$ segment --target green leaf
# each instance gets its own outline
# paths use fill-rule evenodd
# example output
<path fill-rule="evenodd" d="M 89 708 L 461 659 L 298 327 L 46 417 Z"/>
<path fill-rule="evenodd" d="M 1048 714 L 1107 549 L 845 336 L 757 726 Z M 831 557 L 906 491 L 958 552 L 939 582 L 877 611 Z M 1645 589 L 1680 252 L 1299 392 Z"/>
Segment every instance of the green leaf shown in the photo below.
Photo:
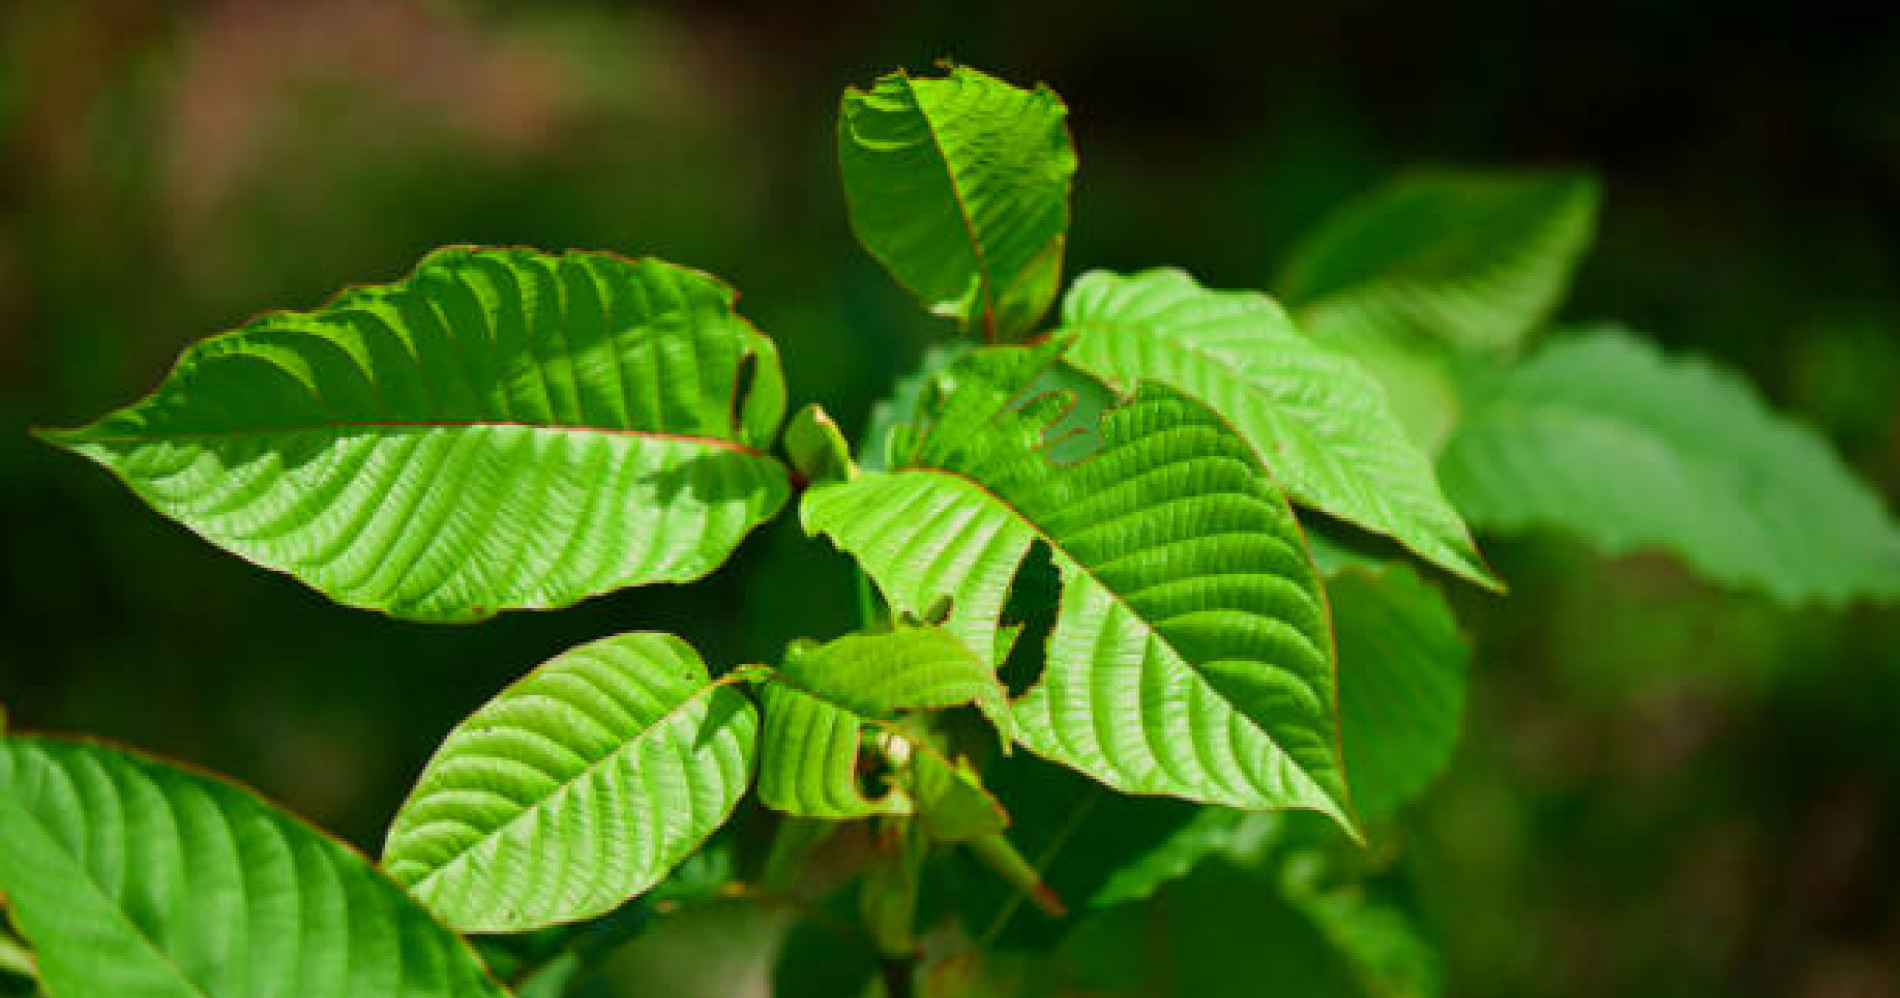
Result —
<path fill-rule="evenodd" d="M 1574 265 L 1593 237 L 1600 192 L 1593 178 L 1577 171 L 1425 170 L 1407 174 L 1334 212 L 1294 253 L 1280 281 L 1280 290 L 1304 329 L 1320 340 L 1345 345 L 1367 338 L 1391 342 L 1426 341 L 1477 351 L 1511 350 L 1546 319 L 1561 300 Z"/>
<path fill-rule="evenodd" d="M 807 482 L 848 479 L 856 475 L 856 467 L 851 458 L 850 448 L 838 426 L 821 406 L 811 403 L 800 409 L 786 427 L 784 435 L 784 447 L 794 469 Z"/>
<path fill-rule="evenodd" d="M 1016 730 L 1005 693 L 988 664 L 950 633 L 934 627 L 908 627 L 885 633 L 850 635 L 813 648 L 794 648 L 761 690 L 765 711 L 765 743 L 759 781 L 761 798 L 768 806 L 797 816 L 842 819 L 877 814 L 907 814 L 916 811 L 916 801 L 897 785 L 876 797 L 867 797 L 859 783 L 859 761 L 867 724 L 883 730 L 897 711 L 974 704 L 991 720 L 1007 743 Z"/>
<path fill-rule="evenodd" d="M 1061 604 L 1042 676 L 1015 706 L 1025 745 L 1126 792 L 1168 794 L 1244 808 L 1313 807 L 1350 826 L 1337 750 L 1332 647 L 1323 596 L 1291 511 L 1247 447 L 1204 407 L 1163 387 L 1146 384 L 1127 405 L 1105 412 L 1098 426 L 1072 426 L 1089 378 L 1060 364 L 1061 340 L 1035 348 L 986 348 L 942 373 L 933 424 L 897 469 L 806 491 L 802 509 L 805 524 L 858 558 L 898 612 L 916 613 L 948 596 L 953 606 L 944 626 L 972 649 L 993 649 L 1008 588 L 1033 542 L 1045 542 L 1063 578 Z"/>
<path fill-rule="evenodd" d="M 272 313 L 188 349 L 164 383 L 147 398 L 82 429 L 46 433 L 47 439 L 104 465 L 158 511 L 247 560 L 294 576 L 342 603 L 421 620 L 473 620 L 506 608 L 548 608 L 631 584 L 690 581 L 715 569 L 753 526 L 774 514 L 789 494 L 784 467 L 765 454 L 783 414 L 784 386 L 773 344 L 732 311 L 733 291 L 708 275 L 651 259 L 631 261 L 603 254 L 455 248 L 435 252 L 398 283 L 348 290 L 314 313 Z"/>
<path fill-rule="evenodd" d="M 1774 413 L 1740 377 L 1697 359 L 1672 359 L 1624 331 L 1602 327 L 1552 342 L 1519 368 L 1476 390 L 1471 413 L 1444 455 L 1439 468 L 1448 491 L 1479 527 L 1510 531 L 1547 527 L 1572 533 L 1610 554 L 1665 547 L 1717 582 L 1761 591 L 1784 603 L 1839 603 L 1856 598 L 1900 599 L 1900 528 L 1872 490 L 1860 483 L 1815 431 Z"/>
<path fill-rule="evenodd" d="M 925 829 L 933 840 L 952 843 L 965 842 L 1001 833 L 1009 827 L 1009 817 L 995 797 L 985 788 L 979 775 L 967 759 L 960 757 L 952 761 L 924 742 L 915 742 L 907 770 L 910 793 Z"/>
<path fill-rule="evenodd" d="M 11 736 L 0 742 L 0 884 L 17 924 L 36 948 L 41 980 L 53 995 L 202 998 L 343 998 L 368 995 L 408 998 L 504 995 L 468 947 L 352 850 L 232 784 L 109 747 Z"/>
<path fill-rule="evenodd" d="M 1069 189 L 1076 164 L 1061 100 L 1044 86 L 1026 92 L 973 69 L 951 66 L 943 77 L 913 77 L 900 71 L 883 77 L 867 92 L 848 90 L 842 100 L 838 139 L 839 159 L 852 225 L 861 243 L 931 311 L 977 329 L 988 340 L 1012 340 L 1031 330 L 1056 295 L 1069 219 Z"/>
<path fill-rule="evenodd" d="M 1207 290 L 1180 269 L 1155 269 L 1126 277 L 1096 270 L 1077 279 L 1063 302 L 1064 329 L 1076 333 L 1068 360 L 1122 387 L 1150 378 L 1192 395 L 1224 417 L 1252 446 L 1264 464 L 1298 501 L 1395 539 L 1423 557 L 1471 581 L 1495 587 L 1462 520 L 1441 493 L 1428 458 L 1407 437 L 1379 384 L 1349 356 L 1319 345 L 1296 332 L 1281 307 L 1260 293 Z"/>
<path fill-rule="evenodd" d="M 764 735 L 758 779 L 759 798 L 766 806 L 793 816 L 846 821 L 875 814 L 909 814 L 915 811 L 914 803 L 900 787 L 886 786 L 875 796 L 868 796 L 860 776 L 860 758 L 866 750 L 866 721 L 857 715 L 820 698 L 780 683 L 768 682 L 759 690 L 764 716 Z"/>
<path fill-rule="evenodd" d="M 1244 862 L 1280 834 L 1281 815 L 1242 812 L 1224 808 L 1206 807 L 1153 846 L 1126 859 L 1088 900 L 1091 908 L 1106 908 L 1123 903 L 1148 899 L 1164 885 L 1185 877 L 1209 857 L 1225 856 Z"/>
<path fill-rule="evenodd" d="M 1342 739 L 1347 766 L 1360 814 L 1373 821 L 1391 815 L 1427 788 L 1449 762 L 1459 740 L 1471 651 L 1440 591 L 1402 563 L 1394 562 L 1375 570 L 1352 565 L 1327 583 L 1338 645 Z"/>
<path fill-rule="evenodd" d="M 936 626 L 906 626 L 887 632 L 849 635 L 788 656 L 773 678 L 866 718 L 887 718 L 902 709 L 931 709 L 972 703 L 994 724 L 1006 741 L 1014 736 L 1014 724 L 1005 693 L 988 663 L 951 633 Z"/>
<path fill-rule="evenodd" d="M 748 785 L 756 746 L 757 716 L 749 700 L 726 682 L 714 682 L 692 648 L 671 634 L 629 633 L 596 641 L 559 655 L 505 690 L 456 728 L 428 763 L 388 833 L 383 865 L 448 923 L 465 931 L 515 931 L 598 916 L 654 885 L 725 821 Z"/>
<path fill-rule="evenodd" d="M 1324 848 L 1296 848 L 1277 858 L 1276 882 L 1282 898 L 1311 922 L 1370 998 L 1434 998 L 1444 992 L 1442 962 L 1435 947 L 1422 935 L 1413 914 L 1360 878 L 1350 875 Z"/>

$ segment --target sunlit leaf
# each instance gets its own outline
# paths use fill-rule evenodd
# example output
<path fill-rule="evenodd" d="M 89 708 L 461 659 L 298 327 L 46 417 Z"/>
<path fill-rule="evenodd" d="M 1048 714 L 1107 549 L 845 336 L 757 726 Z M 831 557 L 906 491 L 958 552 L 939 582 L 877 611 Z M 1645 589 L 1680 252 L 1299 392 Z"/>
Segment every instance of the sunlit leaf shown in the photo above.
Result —
<path fill-rule="evenodd" d="M 934 313 L 953 318 L 990 339 L 1014 339 L 1031 330 L 1057 293 L 1069 219 L 1069 185 L 1076 166 L 1061 100 L 1045 87 L 1027 92 L 970 68 L 952 67 L 941 77 L 916 77 L 900 72 L 881 77 L 869 91 L 848 90 L 842 101 L 838 140 L 839 159 L 853 227 L 865 247 Z"/>
<path fill-rule="evenodd" d="M 450 924 L 467 931 L 513 931 L 597 916 L 657 883 L 726 820 L 749 783 L 756 746 L 757 715 L 749 700 L 729 684 L 713 682 L 698 655 L 680 639 L 659 633 L 629 633 L 579 646 L 537 668 L 456 727 L 428 763 L 389 831 L 383 862 L 390 873 Z"/>
<path fill-rule="evenodd" d="M 1900 528 L 1872 490 L 1858 481 L 1817 432 L 1775 413 L 1736 375 L 1699 360 L 1670 358 L 1623 331 L 1604 327 L 1555 340 L 1518 368 L 1474 389 L 1473 409 L 1441 460 L 1440 472 L 1454 500 L 1479 526 L 1508 532 L 1545 527 L 1573 534 L 1612 554 L 1647 548 L 1666 548 L 1715 581 L 1764 592 L 1785 603 L 1900 598 Z"/>
<path fill-rule="evenodd" d="M 765 708 L 765 741 L 759 779 L 761 800 L 773 808 L 803 817 L 850 818 L 879 813 L 907 814 L 917 810 L 913 796 L 897 785 L 871 796 L 865 793 L 858 774 L 868 725 L 876 725 L 880 736 L 891 729 L 877 723 L 891 720 L 898 711 L 974 704 L 995 724 L 1006 741 L 1014 736 L 1014 718 L 990 666 L 950 633 L 935 627 L 905 627 L 889 632 L 846 636 L 820 646 L 795 647 L 760 690 Z"/>
<path fill-rule="evenodd" d="M 1441 493 L 1429 459 L 1408 439 L 1379 384 L 1350 357 L 1316 343 L 1295 331 L 1279 304 L 1258 293 L 1208 290 L 1180 270 L 1159 269 L 1128 276 L 1093 271 L 1074 282 L 1063 303 L 1064 330 L 1077 334 L 1068 356 L 1075 364 L 1125 387 L 1150 378 L 1192 395 L 1224 417 L 1253 446 L 1261 461 L 1298 501 L 1397 540 L 1421 556 L 1469 580 L 1494 585 L 1462 521 Z"/>
<path fill-rule="evenodd" d="M 718 566 L 749 529 L 778 510 L 789 492 L 783 466 L 765 454 L 783 414 L 784 388 L 774 346 L 732 310 L 733 291 L 708 275 L 662 262 L 575 252 L 557 256 L 519 249 L 436 251 L 398 283 L 348 290 L 314 313 L 272 313 L 188 349 L 164 383 L 147 398 L 82 429 L 46 433 L 48 439 L 103 464 L 156 509 L 243 558 L 295 576 L 340 602 L 418 619 L 475 619 L 505 608 L 556 607 L 625 585 L 694 580 Z"/>
<path fill-rule="evenodd" d="M 1129 793 L 1162 793 L 1245 808 L 1312 807 L 1348 824 L 1344 783 L 1337 754 L 1332 647 L 1323 596 L 1291 511 L 1245 443 L 1206 408 L 1162 386 L 1145 385 L 1127 405 L 1107 411 L 1096 426 L 1076 418 L 1083 389 L 1062 387 L 1084 376 L 1062 367 L 1060 340 L 1035 348 L 986 348 L 942 373 L 928 431 L 893 470 L 807 491 L 802 511 L 807 529 L 824 533 L 859 559 L 895 609 L 914 614 L 948 597 L 952 607 L 944 626 L 972 648 L 992 649 L 1007 591 L 1032 543 L 1045 542 L 1063 578 L 1062 600 L 1042 677 L 1015 705 L 1025 745 Z"/>
<path fill-rule="evenodd" d="M 49 993 L 64 998 L 353 998 L 367 994 L 397 998 L 459 998 L 503 995 L 470 949 L 355 852 L 234 785 L 116 749 L 36 738 L 0 738 L 0 887 L 15 920 L 37 951 L 39 973 Z"/>

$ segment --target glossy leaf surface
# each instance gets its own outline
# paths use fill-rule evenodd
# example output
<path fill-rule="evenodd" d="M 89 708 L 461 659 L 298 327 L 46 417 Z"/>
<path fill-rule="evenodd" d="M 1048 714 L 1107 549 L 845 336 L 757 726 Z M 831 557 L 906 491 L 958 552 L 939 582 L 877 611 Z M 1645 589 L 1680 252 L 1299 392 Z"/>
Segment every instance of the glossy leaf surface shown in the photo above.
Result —
<path fill-rule="evenodd" d="M 1083 275 L 1072 285 L 1063 303 L 1064 330 L 1077 334 L 1067 357 L 1075 364 L 1126 388 L 1141 379 L 1157 380 L 1193 396 L 1224 417 L 1252 445 L 1263 463 L 1298 501 L 1375 532 L 1390 535 L 1421 556 L 1469 580 L 1494 585 L 1461 518 L 1441 493 L 1429 459 L 1407 436 L 1378 382 L 1350 357 L 1316 343 L 1297 332 L 1279 305 L 1261 293 L 1208 290 L 1180 270 L 1158 269 L 1127 276 L 1098 271 Z"/>
<path fill-rule="evenodd" d="M 189 348 L 154 394 L 83 429 L 47 433 L 48 439 L 104 465 L 151 505 L 219 546 L 266 567 L 289 573 L 342 603 L 422 620 L 472 620 L 506 608 L 556 607 L 625 585 L 694 580 L 715 568 L 751 528 L 778 510 L 788 493 L 784 467 L 766 455 L 784 410 L 784 388 L 774 346 L 732 310 L 733 291 L 708 275 L 662 262 L 576 252 L 557 256 L 519 249 L 444 249 L 397 283 L 348 290 L 317 311 L 272 313 Z"/>
<path fill-rule="evenodd" d="M 0 887 L 19 926 L 36 948 L 41 981 L 54 996 L 133 998 L 466 998 L 504 995 L 468 947 L 354 851 L 234 785 L 113 748 L 36 738 L 0 738 Z"/>
<path fill-rule="evenodd" d="M 679 638 L 659 633 L 628 633 L 579 646 L 539 667 L 459 724 L 428 763 L 389 831 L 383 862 L 391 874 L 452 925 L 466 931 L 514 931 L 597 916 L 654 885 L 726 820 L 749 783 L 756 749 L 757 715 L 750 701 L 730 685 L 712 682 L 699 656 Z"/>
<path fill-rule="evenodd" d="M 1056 295 L 1069 219 L 1069 187 L 1076 165 L 1062 101 L 1045 87 L 1028 92 L 967 67 L 951 67 L 942 77 L 914 77 L 902 72 L 884 76 L 868 91 L 849 90 L 843 98 L 838 137 L 839 160 L 853 228 L 866 248 L 933 313 L 953 318 L 990 339 L 1014 339 L 1031 330 Z"/>
<path fill-rule="evenodd" d="M 889 632 L 846 636 L 819 646 L 795 647 L 764 685 L 765 743 L 760 774 L 760 797 L 770 807 L 803 817 L 850 818 L 879 813 L 906 814 L 916 810 L 915 796 L 896 784 L 868 796 L 859 782 L 860 757 L 869 725 L 888 733 L 887 723 L 900 710 L 942 708 L 973 703 L 996 726 L 1006 742 L 1014 736 L 1014 721 L 1003 690 L 989 666 L 953 635 L 936 627 L 905 627 Z M 947 790 L 940 784 L 932 783 L 933 797 Z"/>
<path fill-rule="evenodd" d="M 1332 648 L 1323 595 L 1290 509 L 1244 443 L 1202 406 L 1162 386 L 1145 386 L 1128 405 L 1106 411 L 1094 426 L 1080 418 L 1078 374 L 1061 366 L 1061 341 L 1034 348 L 991 348 L 950 367 L 939 379 L 931 426 L 895 470 L 807 491 L 804 522 L 858 558 L 897 611 L 917 613 L 948 596 L 952 607 L 944 626 L 972 648 L 993 648 L 1005 595 L 1031 543 L 1046 543 L 1063 578 L 1061 603 L 1041 679 L 1015 705 L 1025 745 L 1126 792 L 1167 794 L 1249 808 L 1312 807 L 1349 822 L 1337 751 Z"/>

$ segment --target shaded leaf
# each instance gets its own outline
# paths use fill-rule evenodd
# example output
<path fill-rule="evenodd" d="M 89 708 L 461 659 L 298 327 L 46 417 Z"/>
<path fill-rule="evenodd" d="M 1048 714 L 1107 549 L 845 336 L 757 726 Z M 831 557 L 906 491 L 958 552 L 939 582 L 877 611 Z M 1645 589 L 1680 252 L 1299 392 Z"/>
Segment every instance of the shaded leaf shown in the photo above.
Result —
<path fill-rule="evenodd" d="M 35 947 L 42 981 L 53 995 L 71 996 L 214 998 L 349 998 L 362 995 L 456 998 L 504 994 L 467 946 L 352 850 L 234 785 L 112 748 L 35 738 L 0 738 L 0 885 L 16 921 Z"/>
<path fill-rule="evenodd" d="M 784 434 L 784 447 L 794 469 L 806 482 L 848 479 L 856 474 L 849 446 L 837 425 L 820 405 L 813 403 L 801 408 L 787 425 Z"/>
<path fill-rule="evenodd" d="M 427 621 L 476 619 L 501 609 L 558 607 L 620 586 L 693 580 L 715 569 L 753 526 L 775 513 L 789 493 L 783 466 L 765 454 L 783 414 L 784 386 L 773 344 L 732 311 L 733 291 L 708 275 L 651 259 L 631 261 L 603 254 L 455 248 L 434 252 L 400 282 L 347 290 L 318 311 L 272 313 L 187 349 L 165 382 L 148 397 L 83 429 L 45 433 L 47 439 L 105 465 L 148 503 L 218 545 L 262 566 L 291 574 L 342 603 Z"/>
<path fill-rule="evenodd" d="M 933 840 L 943 842 L 964 842 L 1003 832 L 1009 825 L 1008 815 L 994 796 L 985 788 L 979 775 L 967 759 L 960 757 L 953 761 L 939 754 L 926 744 L 918 743 L 914 748 L 907 771 L 912 796 L 920 819 Z"/>
<path fill-rule="evenodd" d="M 1295 250 L 1278 286 L 1304 329 L 1322 341 L 1348 345 L 1365 340 L 1438 343 L 1470 350 L 1510 350 L 1546 320 L 1563 296 L 1572 268 L 1593 237 L 1600 190 L 1592 177 L 1573 171 L 1423 170 L 1404 175 L 1338 210 Z"/>
<path fill-rule="evenodd" d="M 1395 562 L 1374 570 L 1354 564 L 1329 580 L 1328 587 L 1338 644 L 1342 738 L 1347 767 L 1360 813 L 1372 821 L 1388 816 L 1424 791 L 1449 762 L 1459 740 L 1471 651 L 1440 591 L 1403 564 Z"/>
<path fill-rule="evenodd" d="M 1476 525 L 1506 531 L 1545 528 L 1567 531 L 1614 555 L 1644 548 L 1666 548 L 1715 581 L 1761 591 L 1786 604 L 1900 598 L 1900 528 L 1872 490 L 1857 480 L 1817 432 L 1773 412 L 1743 379 L 1700 360 L 1670 358 L 1622 330 L 1602 327 L 1553 341 L 1521 366 L 1476 389 L 1470 413 L 1439 464 L 1447 489 Z"/>
<path fill-rule="evenodd" d="M 1126 792 L 1162 793 L 1246 808 L 1308 807 L 1349 823 L 1337 751 L 1331 644 L 1323 596 L 1292 513 L 1248 448 L 1205 408 L 1161 386 L 1144 385 L 1131 402 L 1104 414 L 1084 457 L 1058 464 L 1044 452 L 1074 436 L 1045 437 L 1075 408 L 1076 392 L 1039 389 L 1063 382 L 1059 339 L 1037 348 L 986 348 L 942 373 L 931 426 L 897 469 L 807 491 L 801 511 L 808 530 L 825 533 L 862 563 L 897 611 L 914 613 L 949 595 L 953 608 L 944 626 L 973 649 L 993 649 L 1006 593 L 1032 542 L 1044 542 L 1063 577 L 1063 593 L 1044 673 L 1015 706 L 1025 745 Z"/>
<path fill-rule="evenodd" d="M 748 784 L 756 746 L 757 716 L 749 700 L 729 685 L 712 682 L 699 656 L 679 638 L 659 633 L 629 633 L 583 645 L 550 660 L 498 695 L 455 729 L 428 763 L 389 831 L 383 862 L 390 873 L 449 923 L 466 931 L 513 931 L 598 916 L 654 885 L 726 820 Z"/>
<path fill-rule="evenodd" d="M 880 78 L 869 91 L 848 90 L 842 100 L 838 139 L 840 165 L 854 232 L 869 251 L 934 313 L 955 319 L 990 339 L 1014 339 L 1031 330 L 1056 295 L 1069 219 L 1069 189 L 1076 162 L 1066 124 L 1066 107 L 1047 87 L 1027 92 L 973 69 L 951 66 L 942 77 L 913 77 L 900 71 Z"/>
<path fill-rule="evenodd" d="M 1127 387 L 1142 379 L 1156 380 L 1191 395 L 1224 417 L 1254 448 L 1261 461 L 1299 502 L 1394 538 L 1419 555 L 1471 581 L 1495 586 L 1462 520 L 1440 492 L 1429 458 L 1412 443 L 1388 404 L 1382 387 L 1349 356 L 1319 345 L 1296 332 L 1278 304 L 1258 293 L 1208 290 L 1179 269 L 1155 269 L 1126 277 L 1096 270 L 1073 283 L 1063 303 L 1064 330 L 1077 334 L 1067 358 L 1078 366 Z"/>

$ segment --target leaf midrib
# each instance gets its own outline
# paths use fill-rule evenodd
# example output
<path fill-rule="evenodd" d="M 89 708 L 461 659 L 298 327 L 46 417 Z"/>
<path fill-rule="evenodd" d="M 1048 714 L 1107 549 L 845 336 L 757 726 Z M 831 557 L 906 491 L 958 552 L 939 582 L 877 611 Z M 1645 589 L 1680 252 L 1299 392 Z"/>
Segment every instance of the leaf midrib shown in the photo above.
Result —
<path fill-rule="evenodd" d="M 772 457 L 763 451 L 740 442 L 717 437 L 633 428 L 617 428 L 501 420 L 361 420 L 235 429 L 103 434 L 89 432 L 85 429 L 40 431 L 59 444 L 131 444 L 160 441 L 219 439 L 295 434 L 344 433 L 357 430 L 417 431 L 471 429 L 516 429 L 626 437 L 701 445 L 767 459 Z"/>
<path fill-rule="evenodd" d="M 1155 623 L 1126 601 L 1119 591 L 1109 586 L 1085 563 L 1070 552 L 1016 505 L 983 483 L 963 473 L 949 469 L 913 466 L 902 470 L 946 477 L 969 485 L 1000 504 L 1054 551 L 1058 553 L 1133 618 L 1140 621 L 1151 638 L 1170 655 L 1190 671 L 1243 719 L 1284 754 L 1285 750 L 1276 739 L 1207 679 L 1191 658 L 1182 653 L 1160 632 Z M 1335 649 L 1320 648 L 1335 673 L 1335 692 L 1329 704 L 1337 731 L 1339 707 L 1337 697 L 1337 658 Z M 1039 681 L 1011 704 L 1019 703 L 1043 684 Z M 1318 788 L 1318 783 L 1303 765 L 1293 764 Z"/>
<path fill-rule="evenodd" d="M 1301 503 L 1353 522 L 1373 521 L 1376 532 L 1393 536 L 1401 545 L 1435 562 L 1436 552 L 1420 550 L 1421 546 L 1396 536 L 1398 522 L 1408 519 L 1422 523 L 1446 551 L 1465 564 L 1471 560 L 1457 541 L 1470 545 L 1468 530 L 1463 537 L 1446 538 L 1440 535 L 1443 525 L 1429 524 L 1419 514 L 1405 515 L 1397 511 L 1373 488 L 1354 490 L 1376 507 L 1376 516 L 1346 516 L 1307 494 L 1311 487 L 1304 485 L 1290 490 Z M 1160 325 L 1091 320 L 1075 324 L 1082 337 L 1092 331 L 1135 333 L 1201 359 L 1205 366 L 1223 372 L 1252 395 L 1266 396 L 1258 381 L 1236 363 L 1228 352 L 1205 346 L 1190 337 L 1166 337 L 1154 332 Z M 1328 478 L 1335 482 L 1349 482 L 1353 479 L 1342 456 L 1337 455 L 1314 434 L 1295 424 L 1285 413 L 1276 411 L 1280 403 L 1269 400 L 1266 418 L 1274 422 L 1276 436 L 1296 436 L 1306 442 L 1305 453 L 1318 456 Z M 1246 433 L 1238 433 L 1264 467 L 1278 465 Z M 1365 387 L 1376 392 L 1385 404 L 1385 414 L 1391 416 L 1390 400 L 1382 386 L 1369 380 Z M 1449 506 L 1441 486 L 1437 500 Z M 1327 350 L 1322 344 L 1311 343 L 1316 352 Z M 1228 417 L 1216 411 L 1217 417 L 1228 422 Z M 1198 398 L 1201 393 L 1181 389 Z M 1287 338 L 1272 334 L 1262 334 L 1283 340 Z"/>
<path fill-rule="evenodd" d="M 974 264 L 978 272 L 982 331 L 985 339 L 991 341 L 995 339 L 993 299 L 993 279 L 989 262 L 964 192 L 958 182 L 956 173 L 942 139 L 936 120 L 926 107 L 922 95 L 909 75 L 901 75 L 903 82 L 924 121 L 938 159 L 943 165 L 946 182 L 959 217 L 963 224 L 968 238 Z"/>
<path fill-rule="evenodd" d="M 18 812 L 25 816 L 25 825 L 42 838 L 45 852 L 66 861 L 63 865 L 76 872 L 76 876 L 69 876 L 68 881 L 78 881 L 98 898 L 100 906 L 109 911 L 124 928 L 123 935 L 137 941 L 156 958 L 155 962 L 169 970 L 185 987 L 190 994 L 208 998 L 212 996 L 185 974 L 182 967 L 169 952 L 158 945 L 157 941 L 143 931 L 95 878 L 91 869 L 79 861 L 75 855 L 61 845 L 51 829 L 42 824 L 34 810 L 22 806 Z M 63 766 L 42 755 L 46 763 L 62 770 Z M 220 817 L 224 817 L 223 806 L 219 806 Z M 161 791 L 169 806 L 169 797 Z"/>
<path fill-rule="evenodd" d="M 420 891 L 436 879 L 462 863 L 481 845 L 504 834 L 508 830 L 547 804 L 551 799 L 592 778 L 603 768 L 646 742 L 655 732 L 665 728 L 697 701 L 734 682 L 735 678 L 729 675 L 710 681 L 661 714 L 650 724 L 598 759 L 588 764 L 572 778 L 561 783 L 533 804 L 523 808 L 516 814 L 484 834 L 477 836 L 434 869 L 413 883 L 414 890 Z"/>

